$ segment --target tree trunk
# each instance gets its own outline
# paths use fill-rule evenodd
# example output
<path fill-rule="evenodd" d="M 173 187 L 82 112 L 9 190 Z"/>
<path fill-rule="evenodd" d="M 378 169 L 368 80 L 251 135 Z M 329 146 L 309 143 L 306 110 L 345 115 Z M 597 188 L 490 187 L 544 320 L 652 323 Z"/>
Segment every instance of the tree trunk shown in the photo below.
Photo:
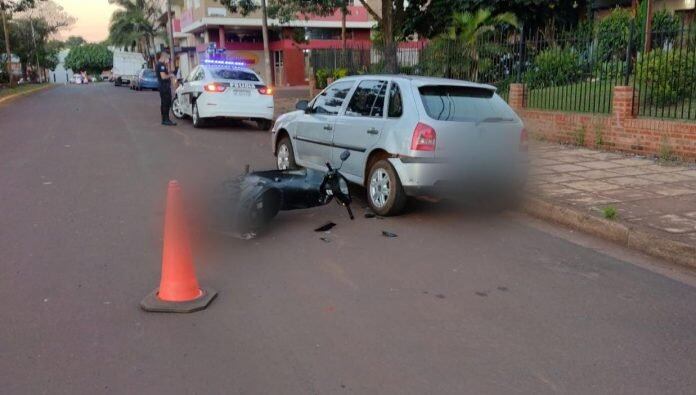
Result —
<path fill-rule="evenodd" d="M 10 38 L 9 33 L 9 29 L 6 18 L 6 15 L 4 11 L 0 11 L 3 26 L 6 48 L 6 64 L 10 87 L 15 87 L 14 77 L 12 71 L 12 62 Z"/>
<path fill-rule="evenodd" d="M 347 3 L 345 0 L 341 8 L 341 32 L 342 48 L 344 53 L 347 47 L 346 26 L 346 15 L 348 10 L 347 9 Z"/>
<path fill-rule="evenodd" d="M 384 49 L 383 50 L 385 61 L 386 72 L 391 73 L 397 73 L 398 71 L 396 47 L 394 40 L 394 25 L 392 1 L 383 0 L 382 3 L 382 9 L 381 30 Z"/>
<path fill-rule="evenodd" d="M 653 4 L 653 0 L 647 0 L 647 8 L 645 25 L 644 38 L 644 53 L 647 54 L 651 50 L 652 40 L 652 25 L 654 5 Z"/>
<path fill-rule="evenodd" d="M 268 28 L 267 13 L 266 4 L 266 0 L 261 0 L 262 20 L 262 32 L 264 52 L 264 60 L 265 58 L 264 66 L 264 70 L 269 82 L 272 83 L 274 79 L 272 73 L 270 56 L 269 45 Z"/>

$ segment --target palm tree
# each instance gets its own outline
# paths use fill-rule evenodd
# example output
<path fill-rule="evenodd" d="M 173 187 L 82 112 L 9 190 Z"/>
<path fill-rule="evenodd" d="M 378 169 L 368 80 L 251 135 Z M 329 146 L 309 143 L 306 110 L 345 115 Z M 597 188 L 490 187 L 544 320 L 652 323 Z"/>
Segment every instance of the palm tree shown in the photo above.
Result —
<path fill-rule="evenodd" d="M 480 69 L 481 57 L 481 51 L 486 44 L 484 38 L 490 33 L 495 31 L 497 26 L 504 25 L 508 25 L 517 28 L 519 25 L 517 18 L 514 14 L 508 12 L 494 15 L 490 9 L 480 9 L 473 13 L 469 12 L 457 13 L 453 15 L 451 24 L 444 34 L 444 38 L 448 40 L 457 42 L 457 49 L 462 51 L 465 56 L 469 58 L 468 77 L 475 81 L 478 79 Z"/>
<path fill-rule="evenodd" d="M 154 38 L 159 33 L 160 27 L 157 18 L 160 11 L 157 0 L 109 0 L 109 3 L 118 5 L 120 9 L 115 11 L 112 15 L 109 30 L 109 41 L 114 45 L 120 46 L 140 51 L 149 61 L 152 57 L 152 53 L 155 47 Z"/>

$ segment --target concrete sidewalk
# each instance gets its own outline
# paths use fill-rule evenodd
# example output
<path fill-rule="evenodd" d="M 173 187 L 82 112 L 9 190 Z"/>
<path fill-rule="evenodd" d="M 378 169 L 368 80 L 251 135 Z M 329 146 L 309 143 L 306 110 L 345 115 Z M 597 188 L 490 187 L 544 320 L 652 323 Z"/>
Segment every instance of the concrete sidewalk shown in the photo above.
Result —
<path fill-rule="evenodd" d="M 545 143 L 535 142 L 532 148 L 532 174 L 529 188 L 532 194 L 548 202 L 601 218 L 606 218 L 607 210 L 615 209 L 616 214 L 612 221 L 646 232 L 657 237 L 696 246 L 696 165 L 691 164 L 663 163 L 648 158 L 596 151 L 584 148 Z"/>

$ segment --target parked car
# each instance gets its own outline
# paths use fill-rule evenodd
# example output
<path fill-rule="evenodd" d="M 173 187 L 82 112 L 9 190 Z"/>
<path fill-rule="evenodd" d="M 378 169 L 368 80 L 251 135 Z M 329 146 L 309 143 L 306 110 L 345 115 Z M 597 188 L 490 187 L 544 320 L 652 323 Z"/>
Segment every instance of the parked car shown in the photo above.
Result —
<path fill-rule="evenodd" d="M 267 130 L 271 128 L 274 112 L 274 105 L 272 91 L 254 71 L 248 68 L 239 66 L 232 62 L 219 62 L 212 64 L 202 64 L 193 69 L 177 89 L 173 101 L 172 110 L 175 116 L 180 119 L 187 116 L 192 118 L 193 126 L 197 128 L 204 126 L 206 121 L 213 118 L 225 118 L 251 120 L 255 121 L 260 129 Z"/>
<path fill-rule="evenodd" d="M 83 75 L 79 74 L 74 74 L 73 76 L 73 80 L 72 82 L 76 84 L 84 84 L 88 83 L 88 82 Z"/>
<path fill-rule="evenodd" d="M 366 188 L 368 205 L 379 215 L 394 215 L 402 211 L 408 196 L 428 196 L 441 197 L 456 192 L 482 193 L 484 187 L 512 192 L 520 188 L 526 177 L 526 152 L 527 136 L 521 120 L 498 94 L 493 86 L 449 79 L 388 75 L 369 75 L 343 78 L 333 83 L 312 100 L 298 102 L 295 110 L 278 118 L 272 131 L 272 145 L 278 169 L 311 168 L 321 171 L 327 162 L 337 166 L 340 154 L 348 148 L 352 155 L 343 165 L 342 172 L 348 180 Z"/>
<path fill-rule="evenodd" d="M 150 89 L 155 90 L 159 90 L 159 83 L 155 71 L 151 69 L 142 69 L 138 74 L 138 76 L 131 81 L 130 88 L 136 90 Z"/>

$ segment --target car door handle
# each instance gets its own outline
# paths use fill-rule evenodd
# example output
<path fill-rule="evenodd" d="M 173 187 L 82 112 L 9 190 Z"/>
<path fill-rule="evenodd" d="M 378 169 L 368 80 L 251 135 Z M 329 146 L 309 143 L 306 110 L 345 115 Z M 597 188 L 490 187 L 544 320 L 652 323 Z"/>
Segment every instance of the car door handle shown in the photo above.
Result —
<path fill-rule="evenodd" d="M 373 127 L 373 128 L 368 129 L 367 132 L 369 134 L 375 135 L 379 133 L 378 129 L 377 129 Z"/>
<path fill-rule="evenodd" d="M 330 125 L 325 125 L 323 128 L 324 130 L 329 131 L 333 130 L 333 127 Z"/>

